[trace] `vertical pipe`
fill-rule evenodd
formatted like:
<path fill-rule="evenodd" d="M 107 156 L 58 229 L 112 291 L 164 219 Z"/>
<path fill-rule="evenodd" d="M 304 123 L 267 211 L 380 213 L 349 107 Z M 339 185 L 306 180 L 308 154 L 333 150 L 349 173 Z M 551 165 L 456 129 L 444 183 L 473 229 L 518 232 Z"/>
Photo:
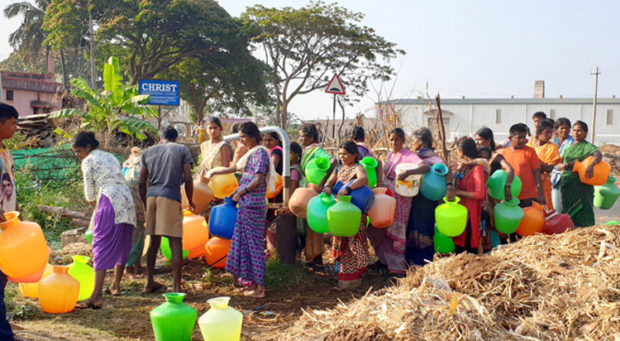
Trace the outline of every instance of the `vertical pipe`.
<path fill-rule="evenodd" d="M 290 177 L 290 142 L 289 138 L 287 134 L 282 128 L 274 126 L 269 126 L 260 129 L 261 133 L 269 133 L 273 132 L 277 133 L 280 137 L 282 142 L 283 155 L 282 159 L 283 165 L 282 173 L 283 179 L 283 200 L 285 205 L 288 205 L 288 201 L 290 197 L 290 186 L 291 182 Z M 224 140 L 228 142 L 239 139 L 239 134 L 232 134 L 224 137 Z"/>

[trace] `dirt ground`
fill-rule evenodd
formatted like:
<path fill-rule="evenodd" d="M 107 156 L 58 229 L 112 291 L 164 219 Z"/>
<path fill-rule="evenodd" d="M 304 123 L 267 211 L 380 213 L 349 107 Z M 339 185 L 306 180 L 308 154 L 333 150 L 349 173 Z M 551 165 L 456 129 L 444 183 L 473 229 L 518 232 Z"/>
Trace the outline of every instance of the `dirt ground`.
<path fill-rule="evenodd" d="M 267 297 L 263 299 L 246 298 L 235 287 L 233 277 L 220 270 L 205 271 L 203 260 L 188 260 L 184 268 L 183 288 L 187 295 L 185 301 L 197 310 L 199 317 L 208 310 L 207 299 L 219 296 L 231 296 L 231 306 L 243 312 L 244 316 L 242 335 L 242 340 L 268 340 L 273 331 L 286 329 L 302 315 L 302 310 L 323 309 L 332 307 L 341 301 L 345 302 L 362 296 L 369 291 L 379 290 L 393 283 L 395 279 L 385 276 L 367 274 L 362 287 L 349 291 L 338 291 L 334 289 L 336 281 L 332 275 L 316 273 L 300 268 L 302 278 L 295 286 L 275 289 L 267 287 Z M 99 310 L 75 310 L 71 313 L 56 315 L 42 313 L 36 300 L 24 298 L 20 294 L 16 284 L 11 283 L 7 286 L 8 296 L 13 296 L 12 305 L 18 307 L 12 322 L 24 330 L 15 330 L 17 340 L 153 340 L 153 334 L 149 312 L 164 301 L 161 293 L 143 295 L 144 276 L 126 276 L 122 283 L 122 296 L 116 297 L 106 295 L 104 307 Z M 171 282 L 171 273 L 158 274 L 157 279 L 170 286 Z M 202 340 L 197 324 L 193 336 L 192 340 Z"/>

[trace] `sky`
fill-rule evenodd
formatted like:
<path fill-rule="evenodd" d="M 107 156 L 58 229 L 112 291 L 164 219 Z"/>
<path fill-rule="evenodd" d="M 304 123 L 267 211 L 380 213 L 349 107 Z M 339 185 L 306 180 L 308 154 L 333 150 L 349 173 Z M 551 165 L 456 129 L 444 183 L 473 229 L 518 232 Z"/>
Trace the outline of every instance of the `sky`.
<path fill-rule="evenodd" d="M 545 97 L 593 97 L 595 80 L 592 73 L 597 65 L 600 69 L 598 97 L 620 96 L 620 45 L 616 41 L 620 36 L 620 25 L 617 17 L 620 12 L 620 1 L 534 0 L 504 1 L 490 0 L 340 0 L 337 4 L 366 15 L 361 24 L 374 28 L 377 33 L 407 52 L 391 64 L 399 72 L 396 80 L 382 85 L 391 92 L 390 98 L 414 98 L 427 93 L 434 97 L 438 93 L 444 98 L 506 98 L 512 95 L 518 98 L 532 98 L 535 80 L 545 80 Z M 332 117 L 332 97 L 322 91 L 294 98 L 289 110 L 304 119 Z M 238 16 L 249 6 L 259 3 L 267 7 L 302 6 L 308 1 L 259 0 L 227 0 L 218 3 L 233 16 Z M 6 58 L 11 52 L 7 37 L 22 20 L 9 20 L 2 16 L 0 20 L 0 59 Z M 361 102 L 347 109 L 347 114 L 351 117 L 358 113 L 372 114 L 372 105 L 378 99 L 372 90 Z M 17 0 L 0 0 L 0 9 Z"/>

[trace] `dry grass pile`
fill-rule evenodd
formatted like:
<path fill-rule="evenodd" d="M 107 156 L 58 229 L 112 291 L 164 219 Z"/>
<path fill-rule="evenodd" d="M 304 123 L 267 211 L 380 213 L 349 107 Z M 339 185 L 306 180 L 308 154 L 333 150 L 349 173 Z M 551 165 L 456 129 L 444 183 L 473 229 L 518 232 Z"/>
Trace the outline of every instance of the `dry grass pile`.
<path fill-rule="evenodd" d="M 380 293 L 368 294 L 359 300 L 340 305 L 330 311 L 306 311 L 297 323 L 276 338 L 280 339 L 297 340 L 303 339 L 320 340 L 545 340 L 569 339 L 604 340 L 620 340 L 620 226 L 594 226 L 559 235 L 549 236 L 540 235 L 526 238 L 517 243 L 499 248 L 490 254 L 481 256 L 466 254 L 443 258 L 410 273 L 396 285 Z"/>

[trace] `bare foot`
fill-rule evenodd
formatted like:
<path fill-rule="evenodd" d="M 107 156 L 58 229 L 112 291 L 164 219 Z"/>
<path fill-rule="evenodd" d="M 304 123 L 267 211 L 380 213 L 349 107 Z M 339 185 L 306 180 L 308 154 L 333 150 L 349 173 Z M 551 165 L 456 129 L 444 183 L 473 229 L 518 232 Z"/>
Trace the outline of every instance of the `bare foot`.
<path fill-rule="evenodd" d="M 115 287 L 113 286 L 108 289 L 110 292 L 112 296 L 121 296 L 121 291 L 119 287 Z"/>
<path fill-rule="evenodd" d="M 265 297 L 265 293 L 264 289 L 260 290 L 261 289 L 254 289 L 256 290 L 251 290 L 244 292 L 244 296 L 248 297 L 257 298 L 263 298 Z"/>
<path fill-rule="evenodd" d="M 116 289 L 112 287 L 108 287 L 103 290 L 104 295 L 105 294 L 108 295 L 117 296 L 121 296 L 121 292 L 120 289 Z"/>
<path fill-rule="evenodd" d="M 240 289 L 241 292 L 245 292 L 252 291 L 256 289 L 256 284 L 253 284 L 249 286 L 245 286 L 241 288 Z"/>
<path fill-rule="evenodd" d="M 76 304 L 75 308 L 78 309 L 84 309 L 91 308 L 96 310 L 97 309 L 101 309 L 103 306 L 103 300 L 101 299 L 89 299 L 87 300 Z"/>
<path fill-rule="evenodd" d="M 10 322 L 10 326 L 12 330 L 24 330 L 24 328 L 18 325 L 11 323 Z"/>
<path fill-rule="evenodd" d="M 150 293 L 154 293 L 161 290 L 165 288 L 165 286 L 157 282 L 153 282 L 151 285 L 147 285 L 143 291 L 143 293 L 149 294 Z"/>

